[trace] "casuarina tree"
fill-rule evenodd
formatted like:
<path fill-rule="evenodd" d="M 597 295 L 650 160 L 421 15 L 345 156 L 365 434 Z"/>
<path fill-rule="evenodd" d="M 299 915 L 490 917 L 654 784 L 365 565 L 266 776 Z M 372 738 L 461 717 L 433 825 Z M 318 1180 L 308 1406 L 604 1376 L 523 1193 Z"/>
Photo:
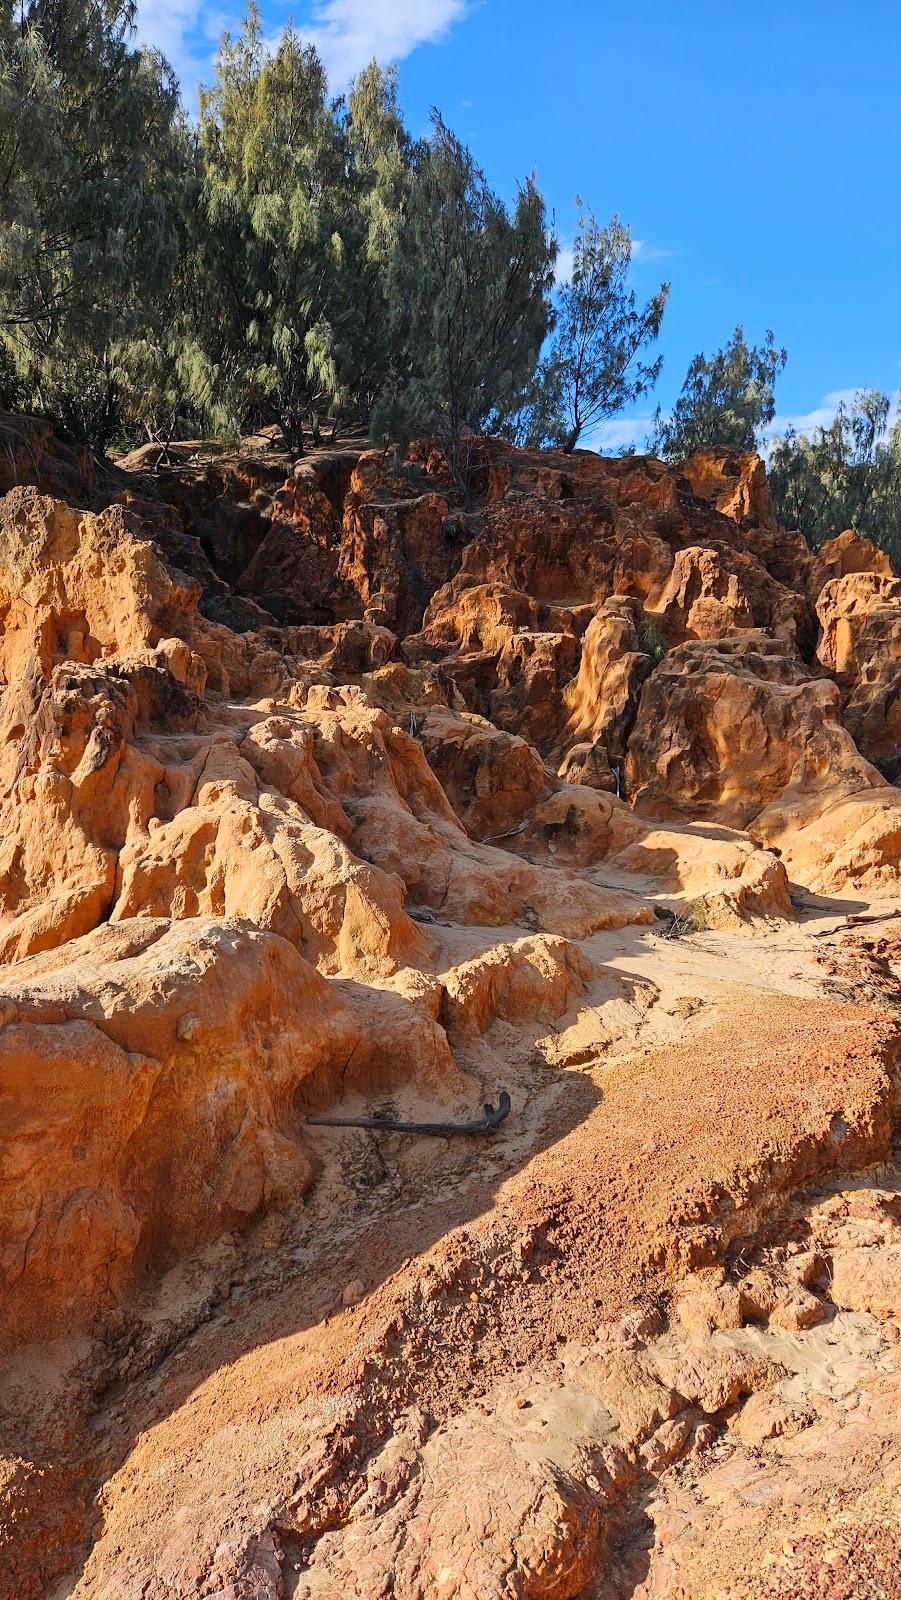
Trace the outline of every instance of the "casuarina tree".
<path fill-rule="evenodd" d="M 0 10 L 0 330 L 6 363 L 17 375 L 31 404 L 57 415 L 83 441 L 102 451 L 119 424 L 120 375 L 127 362 L 129 344 L 153 318 L 179 256 L 179 217 L 190 137 L 180 114 L 177 83 L 160 56 L 134 46 L 135 7 L 131 0 L 3 0 Z"/>
<path fill-rule="evenodd" d="M 696 448 L 726 444 L 740 450 L 754 450 L 761 431 L 775 415 L 774 383 L 786 364 L 787 352 L 777 347 L 772 331 L 768 331 L 761 346 L 748 346 L 739 324 L 727 345 L 708 360 L 702 352 L 693 359 L 671 417 L 664 417 L 658 407 L 649 444 L 653 452 L 664 459 L 678 463 L 686 459 Z"/>
<path fill-rule="evenodd" d="M 432 134 L 415 152 L 405 219 L 391 269 L 388 292 L 399 370 L 374 411 L 373 434 L 388 438 L 403 428 L 430 427 L 443 442 L 457 486 L 466 492 L 467 433 L 495 425 L 519 407 L 532 380 L 548 324 L 556 243 L 548 226 L 543 199 L 532 178 L 522 183 L 511 211 L 494 192 L 469 151 L 434 112 Z"/>
<path fill-rule="evenodd" d="M 634 402 L 655 386 L 662 367 L 662 356 L 647 364 L 641 353 L 658 338 L 670 286 L 665 282 L 644 306 L 639 304 L 629 282 L 634 247 L 630 230 L 616 216 L 602 228 L 589 210 L 580 217 L 570 278 L 562 284 L 557 297 L 555 330 L 551 350 L 542 365 L 537 395 L 529 413 L 530 423 L 525 430 L 528 443 L 558 445 L 570 452 L 585 433 Z"/>
<path fill-rule="evenodd" d="M 891 422 L 891 398 L 875 389 L 856 393 L 849 403 L 841 403 L 832 422 L 807 435 L 790 432 L 773 445 L 767 469 L 776 515 L 785 526 L 801 528 L 813 548 L 849 527 L 871 538 L 897 561 L 901 558 L 901 421 Z"/>
<path fill-rule="evenodd" d="M 289 449 L 301 451 L 307 427 L 314 435 L 345 398 L 339 359 L 340 326 L 351 286 L 346 271 L 346 236 L 349 224 L 350 190 L 343 142 L 327 94 L 325 71 L 316 53 L 288 27 L 273 54 L 265 46 L 259 12 L 252 6 L 237 39 L 226 35 L 217 57 L 215 83 L 200 93 L 200 136 L 204 165 L 204 209 L 208 225 L 206 269 L 216 285 L 219 299 L 206 331 L 207 365 L 228 380 L 236 424 L 277 422 Z"/>

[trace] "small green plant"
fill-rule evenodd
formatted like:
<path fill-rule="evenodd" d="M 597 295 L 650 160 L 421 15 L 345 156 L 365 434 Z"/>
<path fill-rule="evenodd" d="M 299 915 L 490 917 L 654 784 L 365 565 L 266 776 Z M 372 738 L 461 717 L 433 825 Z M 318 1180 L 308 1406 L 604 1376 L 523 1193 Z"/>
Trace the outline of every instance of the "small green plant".
<path fill-rule="evenodd" d="M 651 656 L 655 664 L 659 664 L 667 654 L 668 646 L 665 638 L 657 622 L 650 618 L 645 618 L 638 628 L 638 645 L 641 652 Z"/>
<path fill-rule="evenodd" d="M 687 905 L 684 911 L 674 911 L 668 908 L 655 908 L 655 914 L 665 925 L 661 936 L 669 940 L 679 939 L 689 935 L 706 931 L 709 926 L 706 903 L 703 897 L 698 897 Z"/>
<path fill-rule="evenodd" d="M 427 475 L 419 462 L 406 462 L 399 452 L 395 452 L 391 460 L 390 467 L 392 474 L 400 477 L 417 489 L 424 490 L 428 485 Z"/>
<path fill-rule="evenodd" d="M 703 932 L 709 928 L 706 902 L 703 897 L 699 897 L 692 901 L 689 907 L 689 918 L 693 926 L 693 932 Z"/>

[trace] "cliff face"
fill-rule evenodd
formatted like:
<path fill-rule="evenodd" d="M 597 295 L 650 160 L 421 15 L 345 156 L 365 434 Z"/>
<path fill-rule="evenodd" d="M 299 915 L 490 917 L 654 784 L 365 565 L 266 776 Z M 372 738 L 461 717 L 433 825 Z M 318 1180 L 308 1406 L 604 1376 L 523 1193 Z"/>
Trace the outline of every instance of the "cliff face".
<path fill-rule="evenodd" d="M 306 1316 L 320 1352 L 296 1351 L 298 1396 L 318 1368 L 346 1411 L 356 1361 L 380 1393 L 371 1416 L 331 1430 L 308 1415 L 290 1516 L 261 1459 L 244 1463 L 260 1515 L 221 1460 L 223 1514 L 195 1508 L 162 1565 L 134 1534 L 98 1543 L 78 1594 L 383 1595 L 468 1594 L 573 1597 L 597 1580 L 608 1512 L 642 1471 L 675 1459 L 742 1394 L 773 1391 L 767 1364 L 709 1379 L 687 1378 L 683 1333 L 724 1280 L 696 1284 L 681 1334 L 658 1317 L 628 1337 L 660 1340 L 634 1377 L 584 1377 L 590 1312 L 621 1317 L 662 1271 L 672 1288 L 689 1267 L 721 1272 L 729 1243 L 805 1182 L 887 1157 L 893 1089 L 894 1027 L 821 1010 L 822 984 L 772 979 L 795 1033 L 795 1060 L 783 1083 L 777 1020 L 746 1059 L 745 1111 L 710 1143 L 694 1121 L 675 1126 L 655 1084 L 692 1096 L 719 1072 L 715 1035 L 692 1063 L 678 1053 L 698 984 L 729 995 L 728 1039 L 742 1058 L 738 970 L 761 950 L 801 948 L 794 915 L 816 895 L 837 913 L 901 893 L 901 794 L 889 781 L 901 756 L 901 584 L 876 548 L 848 533 L 816 553 L 774 523 L 761 461 L 723 451 L 700 452 L 677 474 L 652 459 L 529 454 L 490 440 L 472 443 L 470 501 L 457 503 L 441 452 L 332 450 L 293 467 L 252 454 L 216 458 L 192 449 L 151 479 L 141 452 L 103 483 L 37 428 L 9 419 L 0 541 L 0 1343 L 7 1360 L 3 1549 L 12 1575 L 0 1593 L 38 1596 L 92 1537 L 87 1500 L 120 1448 L 74 1446 L 87 1417 L 227 1300 L 235 1252 L 307 1229 L 292 1257 L 315 1277 Z M 492 1349 L 523 1335 L 522 1362 L 566 1339 L 567 1381 L 621 1418 L 589 1446 L 558 1418 L 556 1451 L 541 1456 L 519 1416 L 533 1401 L 501 1386 L 481 1420 L 461 1401 L 459 1358 L 473 1339 L 453 1321 L 455 1419 L 432 1445 L 415 1374 L 441 1363 L 427 1332 L 397 1360 L 411 1371 L 391 1396 L 384 1361 L 322 1333 L 323 1252 L 343 1261 L 346 1309 L 373 1287 L 346 1241 L 372 1208 L 308 1113 L 400 1105 L 423 1120 L 473 1117 L 501 1079 L 554 1112 L 580 1064 L 652 1046 L 670 1050 L 610 1130 L 622 1185 L 608 1193 L 584 1176 L 595 1147 L 583 1131 L 552 1183 L 582 1172 L 572 1201 L 521 1199 L 509 1214 L 573 1230 L 584 1280 L 575 1317 L 522 1291 L 512 1330 L 498 1305 Z M 645 952 L 661 944 L 654 930 L 712 929 L 736 965 L 677 984 L 665 1024 L 647 1023 Z M 44 1415 L 25 1451 L 31 1351 L 51 1349 L 66 1421 Z M 395 1152 L 402 1209 L 429 1196 L 434 1146 Z M 628 1286 L 583 1235 L 593 1206 L 616 1219 Z M 630 1186 L 657 1123 L 666 1124 L 660 1196 Z M 455 1249 L 470 1299 L 514 1291 Z M 742 1310 L 710 1312 L 708 1330 L 770 1319 L 786 1295 L 758 1314 L 747 1287 Z M 385 1288 L 375 1312 L 382 1352 L 401 1334 Z M 404 1254 L 383 1248 L 381 1283 L 420 1256 L 414 1226 Z M 393 1494 L 367 1503 L 360 1476 L 370 1453 Z M 441 1179 L 472 1195 L 479 1165 L 469 1156 Z M 522 1128 L 508 1145 L 517 1174 L 533 1147 Z M 159 1309 L 177 1278 L 183 1309 L 166 1320 Z M 609 940 L 638 976 L 611 977 Z M 466 1548 L 466 1582 L 445 1576 L 456 1549 Z M 534 1482 L 519 1486 L 516 1460 L 541 1461 Z M 452 1510 L 453 1484 L 472 1484 L 472 1505 Z M 828 1237 L 822 1259 L 860 1243 Z M 666 1166 L 679 1142 L 696 1166 Z"/>

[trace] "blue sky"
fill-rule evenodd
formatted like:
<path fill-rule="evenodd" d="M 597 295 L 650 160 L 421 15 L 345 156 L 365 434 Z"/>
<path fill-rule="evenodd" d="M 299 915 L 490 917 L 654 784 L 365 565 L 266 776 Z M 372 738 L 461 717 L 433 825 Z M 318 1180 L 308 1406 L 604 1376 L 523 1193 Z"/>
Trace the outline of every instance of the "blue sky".
<path fill-rule="evenodd" d="M 631 0 L 628 5 L 601 0 L 386 0 L 260 0 L 265 24 L 276 32 L 290 14 L 319 46 L 336 93 L 371 56 L 399 62 L 402 101 L 410 128 L 424 132 L 433 104 L 470 144 L 496 189 L 510 197 L 519 178 L 534 169 L 565 241 L 572 235 L 579 193 L 602 219 L 617 210 L 640 243 L 634 266 L 635 289 L 647 296 L 664 277 L 673 283 L 661 344 L 666 366 L 655 397 L 666 410 L 676 396 L 693 353 L 722 345 L 738 320 L 755 340 L 771 325 L 790 358 L 777 390 L 780 421 L 828 421 L 839 395 L 870 384 L 894 393 L 901 382 L 901 129 L 901 7 L 896 0 L 781 0 Z M 240 17 L 240 7 L 190 0 L 142 0 L 141 33 L 164 50 L 182 75 L 190 104 L 198 77 L 206 77 L 217 36 Z M 607 427 L 604 443 L 639 442 L 653 401 Z"/>

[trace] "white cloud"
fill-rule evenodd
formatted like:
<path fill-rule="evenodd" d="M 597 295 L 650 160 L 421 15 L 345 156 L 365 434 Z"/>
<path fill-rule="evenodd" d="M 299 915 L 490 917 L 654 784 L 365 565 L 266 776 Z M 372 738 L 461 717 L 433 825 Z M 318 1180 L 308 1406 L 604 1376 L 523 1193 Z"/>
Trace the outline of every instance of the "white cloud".
<path fill-rule="evenodd" d="M 568 282 L 571 278 L 574 265 L 574 247 L 570 244 L 561 243 L 558 253 L 555 266 L 555 282 L 559 286 Z"/>
<path fill-rule="evenodd" d="M 653 421 L 652 415 L 649 413 L 641 416 L 614 418 L 602 423 L 590 435 L 586 435 L 580 442 L 581 447 L 596 451 L 601 454 L 612 454 L 625 449 L 642 450 Z"/>
<path fill-rule="evenodd" d="M 781 436 L 791 428 L 798 434 L 808 434 L 821 427 L 828 427 L 834 420 L 840 405 L 850 403 L 858 391 L 855 387 L 827 392 L 820 404 L 807 413 L 776 415 L 764 431 L 766 438 Z"/>
<path fill-rule="evenodd" d="M 808 434 L 821 427 L 828 427 L 835 418 L 840 405 L 849 406 L 864 385 L 829 391 L 817 406 L 805 413 L 777 415 L 764 431 L 763 454 L 767 456 L 773 442 L 791 428 L 798 434 Z M 628 448 L 643 452 L 654 420 L 650 412 L 639 416 L 614 418 L 603 423 L 580 441 L 580 446 L 604 454 L 613 454 Z M 901 390 L 893 397 L 887 424 L 887 433 L 901 416 Z M 662 420 L 669 420 L 665 412 Z"/>
<path fill-rule="evenodd" d="M 770 440 L 780 437 L 790 429 L 798 434 L 809 435 L 819 428 L 828 428 L 835 419 L 840 406 L 850 406 L 865 385 L 859 385 L 828 392 L 817 407 L 806 413 L 776 415 L 764 431 L 764 439 Z M 897 419 L 899 412 L 899 396 L 893 398 L 887 425 L 889 429 Z"/>
<path fill-rule="evenodd" d="M 138 20 L 138 34 L 140 41 L 161 51 L 175 71 L 181 84 L 184 100 L 190 111 L 195 110 L 198 82 L 211 80 L 214 56 L 222 33 L 228 28 L 235 29 L 240 23 L 240 9 L 231 12 L 205 4 L 203 0 L 143 0 L 139 7 Z"/>
<path fill-rule="evenodd" d="M 636 264 L 645 264 L 677 256 L 680 252 L 676 249 L 656 247 L 641 239 L 633 239 L 631 243 L 631 261 Z"/>
<path fill-rule="evenodd" d="M 196 26 L 201 0 L 145 0 L 140 11 L 138 26 L 139 34 L 144 42 L 154 45 L 174 64 L 175 55 L 182 51 L 185 38 Z"/>
<path fill-rule="evenodd" d="M 298 23 L 298 31 L 315 45 L 327 69 L 330 85 L 334 93 L 343 90 L 354 76 L 374 58 L 384 63 L 399 61 L 423 43 L 439 41 L 451 26 L 465 15 L 468 0 L 320 0 L 313 5 L 310 23 Z"/>
<path fill-rule="evenodd" d="M 470 0 L 314 0 L 305 17 L 296 23 L 298 33 L 316 47 L 327 69 L 331 91 L 338 93 L 374 58 L 385 64 L 403 59 L 421 44 L 440 41 L 452 24 L 463 18 Z M 210 6 L 203 0 L 143 0 L 139 7 L 138 30 L 140 40 L 161 50 L 179 75 L 187 107 L 194 110 L 198 81 L 209 81 L 216 48 L 223 31 L 239 27 L 243 5 Z M 274 48 L 281 29 L 277 29 L 269 42 Z"/>
<path fill-rule="evenodd" d="M 664 249 L 648 245 L 645 241 L 632 239 L 631 244 L 630 259 L 633 264 L 641 265 L 677 255 L 679 251 L 672 249 Z M 574 263 L 574 247 L 572 242 L 565 239 L 560 242 L 555 271 L 555 282 L 559 286 L 569 281 L 572 275 Z"/>

